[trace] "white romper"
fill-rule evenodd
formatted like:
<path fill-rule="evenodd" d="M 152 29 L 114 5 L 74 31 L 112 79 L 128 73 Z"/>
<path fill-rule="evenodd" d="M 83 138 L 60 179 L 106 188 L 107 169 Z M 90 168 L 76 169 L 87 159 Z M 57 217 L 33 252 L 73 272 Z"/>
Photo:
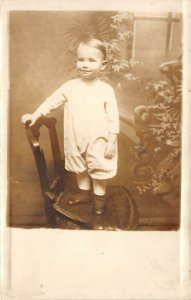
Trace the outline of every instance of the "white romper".
<path fill-rule="evenodd" d="M 114 91 L 110 85 L 102 81 L 98 80 L 92 83 L 87 83 L 80 79 L 74 79 L 66 82 L 40 105 L 37 111 L 44 115 L 49 113 L 63 104 L 65 105 L 64 110 L 64 142 L 65 164 L 65 168 L 69 171 L 77 173 L 81 173 L 87 170 L 91 177 L 97 179 L 105 179 L 112 178 L 117 173 L 117 143 L 116 146 L 116 153 L 113 158 L 109 159 L 104 157 L 109 133 L 118 134 L 119 132 L 119 115 Z"/>

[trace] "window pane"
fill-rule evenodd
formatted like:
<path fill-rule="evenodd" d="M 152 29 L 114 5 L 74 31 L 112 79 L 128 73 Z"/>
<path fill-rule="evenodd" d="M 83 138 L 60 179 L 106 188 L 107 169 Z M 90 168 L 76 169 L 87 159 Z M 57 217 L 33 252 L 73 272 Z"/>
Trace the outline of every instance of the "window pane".
<path fill-rule="evenodd" d="M 139 60 L 141 60 L 144 62 L 157 62 L 163 60 L 165 56 L 166 37 L 167 27 L 167 22 L 165 21 L 159 21 L 139 20 L 135 22 L 135 34 L 134 57 Z"/>

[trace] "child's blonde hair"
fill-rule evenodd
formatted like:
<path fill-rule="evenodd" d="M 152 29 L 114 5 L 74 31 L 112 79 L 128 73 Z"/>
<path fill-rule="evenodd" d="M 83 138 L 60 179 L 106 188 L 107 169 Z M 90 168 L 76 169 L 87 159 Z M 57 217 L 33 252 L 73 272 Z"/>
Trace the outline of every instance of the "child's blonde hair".
<path fill-rule="evenodd" d="M 92 37 L 88 38 L 87 38 L 83 40 L 79 43 L 77 48 L 81 45 L 86 45 L 97 49 L 101 51 L 103 55 L 104 60 L 106 60 L 107 56 L 107 51 L 105 46 L 103 42 L 99 40 Z"/>

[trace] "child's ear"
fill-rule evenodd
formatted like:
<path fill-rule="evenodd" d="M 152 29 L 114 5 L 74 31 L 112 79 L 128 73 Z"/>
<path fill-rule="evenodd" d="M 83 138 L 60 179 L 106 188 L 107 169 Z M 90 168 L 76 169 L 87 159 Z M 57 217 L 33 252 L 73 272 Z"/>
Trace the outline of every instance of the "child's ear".
<path fill-rule="evenodd" d="M 107 61 L 105 59 L 102 63 L 101 71 L 102 69 L 102 71 L 105 70 L 105 69 L 107 65 Z"/>

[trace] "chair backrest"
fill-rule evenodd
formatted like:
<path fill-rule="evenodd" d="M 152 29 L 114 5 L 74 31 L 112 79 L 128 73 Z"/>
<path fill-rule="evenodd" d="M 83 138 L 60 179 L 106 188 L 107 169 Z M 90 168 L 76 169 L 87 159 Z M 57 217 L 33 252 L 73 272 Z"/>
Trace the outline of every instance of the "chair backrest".
<path fill-rule="evenodd" d="M 44 126 L 48 129 L 50 139 L 54 169 L 55 176 L 56 178 L 61 177 L 63 177 L 64 173 L 64 162 L 61 158 L 60 150 L 58 140 L 56 129 L 56 119 L 54 118 L 47 118 L 41 117 L 43 118 L 38 119 L 36 123 L 32 126 L 26 125 L 25 129 L 27 138 L 31 147 L 35 160 L 39 176 L 42 193 L 50 190 L 50 183 L 48 178 L 47 167 L 45 156 L 43 150 L 40 145 L 39 141 L 40 135 L 40 129 L 43 125 Z"/>

